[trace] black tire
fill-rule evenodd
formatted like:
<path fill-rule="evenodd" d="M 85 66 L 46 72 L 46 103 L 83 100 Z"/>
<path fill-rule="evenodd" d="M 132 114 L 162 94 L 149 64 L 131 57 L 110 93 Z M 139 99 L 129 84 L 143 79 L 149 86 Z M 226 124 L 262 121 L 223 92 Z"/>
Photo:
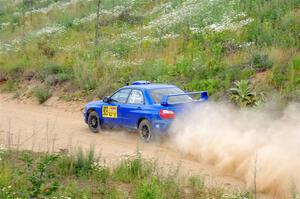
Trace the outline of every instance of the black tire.
<path fill-rule="evenodd" d="M 149 121 L 145 119 L 141 121 L 138 127 L 138 132 L 140 136 L 141 139 L 145 142 L 149 142 L 151 139 L 153 135 L 152 133 L 152 129 Z"/>
<path fill-rule="evenodd" d="M 93 133 L 97 133 L 99 132 L 101 127 L 100 126 L 100 121 L 98 113 L 94 111 L 93 111 L 89 113 L 88 120 L 88 125 L 90 129 Z"/>

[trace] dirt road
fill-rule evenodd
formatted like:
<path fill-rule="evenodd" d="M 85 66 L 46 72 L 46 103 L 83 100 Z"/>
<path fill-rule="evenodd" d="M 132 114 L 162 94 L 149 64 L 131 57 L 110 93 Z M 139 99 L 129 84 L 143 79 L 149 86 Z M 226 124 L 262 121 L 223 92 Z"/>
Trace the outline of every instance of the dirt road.
<path fill-rule="evenodd" d="M 218 176 L 216 171 L 212 167 L 201 164 L 173 149 L 171 144 L 168 143 L 168 140 L 149 143 L 140 142 L 136 133 L 107 131 L 96 134 L 91 133 L 83 121 L 81 111 L 82 105 L 78 104 L 68 104 L 64 103 L 56 105 L 57 107 L 48 104 L 43 106 L 27 101 L 23 102 L 12 99 L 10 95 L 0 94 L 0 128 L 1 136 L 0 143 L 6 147 L 32 150 L 37 151 L 51 151 L 66 150 L 71 151 L 79 147 L 87 150 L 90 146 L 94 146 L 96 151 L 100 154 L 107 164 L 113 164 L 124 156 L 134 154 L 138 147 L 144 158 L 152 158 L 158 161 L 159 165 L 170 170 L 175 170 L 179 167 L 180 172 L 185 175 L 196 174 L 207 176 L 207 180 L 208 184 L 217 185 L 221 185 L 239 188 L 243 188 L 243 182 L 233 178 L 224 176 Z"/>

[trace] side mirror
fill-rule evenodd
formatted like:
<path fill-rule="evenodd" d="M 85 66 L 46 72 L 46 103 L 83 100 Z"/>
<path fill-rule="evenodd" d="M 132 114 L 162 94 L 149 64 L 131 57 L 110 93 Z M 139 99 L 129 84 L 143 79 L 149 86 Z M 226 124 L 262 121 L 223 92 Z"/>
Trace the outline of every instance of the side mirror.
<path fill-rule="evenodd" d="M 104 97 L 103 100 L 104 103 L 109 103 L 110 101 L 110 97 L 108 96 L 106 97 Z"/>

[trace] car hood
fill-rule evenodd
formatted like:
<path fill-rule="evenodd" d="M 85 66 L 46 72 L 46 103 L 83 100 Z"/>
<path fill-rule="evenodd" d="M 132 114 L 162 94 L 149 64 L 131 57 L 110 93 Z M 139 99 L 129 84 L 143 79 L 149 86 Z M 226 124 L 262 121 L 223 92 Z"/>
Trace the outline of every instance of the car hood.
<path fill-rule="evenodd" d="M 103 103 L 103 101 L 101 100 L 97 101 L 93 101 L 86 104 L 86 107 L 101 106 Z"/>

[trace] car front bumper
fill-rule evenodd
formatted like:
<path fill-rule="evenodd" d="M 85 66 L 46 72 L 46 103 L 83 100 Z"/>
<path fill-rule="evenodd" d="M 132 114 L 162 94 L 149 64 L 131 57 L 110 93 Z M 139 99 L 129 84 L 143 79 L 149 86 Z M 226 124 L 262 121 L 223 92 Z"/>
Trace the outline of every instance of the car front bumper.
<path fill-rule="evenodd" d="M 82 112 L 85 123 L 87 123 L 87 112 L 86 107 Z"/>

